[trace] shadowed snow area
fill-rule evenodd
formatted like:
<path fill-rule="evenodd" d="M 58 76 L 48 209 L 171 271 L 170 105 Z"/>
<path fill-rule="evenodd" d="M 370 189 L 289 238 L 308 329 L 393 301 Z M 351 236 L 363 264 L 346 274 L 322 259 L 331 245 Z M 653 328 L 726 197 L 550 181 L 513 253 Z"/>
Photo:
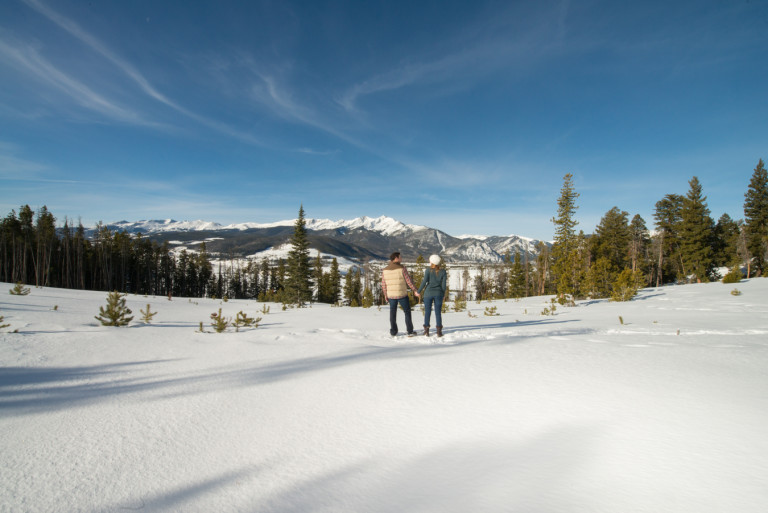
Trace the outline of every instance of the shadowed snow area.
<path fill-rule="evenodd" d="M 0 512 L 213 512 L 501 512 L 768 512 L 768 370 L 768 279 L 755 279 L 732 285 L 717 283 L 645 289 L 628 304 L 594 299 L 541 316 L 551 297 L 467 304 L 470 311 L 444 313 L 445 337 L 388 337 L 388 308 L 337 308 L 323 305 L 287 310 L 253 301 L 127 296 L 135 317 L 128 328 L 103 327 L 93 318 L 106 302 L 106 293 L 31 287 L 28 297 L 6 294 L 12 284 L 0 284 L 0 314 L 10 326 L 0 334 Z M 217 334 L 210 328 L 210 315 L 220 308 L 226 317 L 241 311 L 263 318 L 259 328 Z M 148 302 L 157 314 L 149 326 L 139 320 Z M 497 306 L 498 316 L 483 315 L 487 306 Z M 418 327 L 424 317 L 417 306 L 413 322 Z M 207 332 L 197 332 L 201 320 Z"/>

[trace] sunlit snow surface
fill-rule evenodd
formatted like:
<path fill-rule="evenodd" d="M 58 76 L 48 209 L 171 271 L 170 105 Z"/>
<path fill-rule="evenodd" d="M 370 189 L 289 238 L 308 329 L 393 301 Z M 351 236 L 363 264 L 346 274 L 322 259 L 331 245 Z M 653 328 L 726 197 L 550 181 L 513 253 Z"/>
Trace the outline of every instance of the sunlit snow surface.
<path fill-rule="evenodd" d="M 0 313 L 11 326 L 0 334 L 0 512 L 171 512 L 607 512 L 765 513 L 768 503 L 768 278 L 731 285 L 718 283 L 646 289 L 632 302 L 585 301 L 572 308 L 558 307 L 553 317 L 540 315 L 550 297 L 467 304 L 471 312 L 444 314 L 446 337 L 389 338 L 387 308 L 358 309 L 323 306 L 282 311 L 280 306 L 246 301 L 127 296 L 136 318 L 129 328 L 101 327 L 94 318 L 107 294 L 32 287 L 29 296 L 9 295 L 10 284 L 0 284 Z M 241 310 L 264 317 L 260 328 L 222 334 L 211 333 L 209 316 L 220 308 L 229 316 Z M 151 326 L 138 321 L 147 303 L 157 314 Z M 483 315 L 489 306 L 497 306 L 498 316 Z M 202 320 L 208 333 L 196 332 Z"/>

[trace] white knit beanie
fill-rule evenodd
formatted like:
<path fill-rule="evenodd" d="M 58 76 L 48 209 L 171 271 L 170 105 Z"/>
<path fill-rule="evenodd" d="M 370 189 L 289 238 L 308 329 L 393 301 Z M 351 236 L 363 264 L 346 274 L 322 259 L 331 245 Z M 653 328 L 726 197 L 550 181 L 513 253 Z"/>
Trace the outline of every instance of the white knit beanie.
<path fill-rule="evenodd" d="M 440 256 L 436 254 L 434 254 L 430 256 L 429 260 L 430 264 L 434 265 L 436 266 L 440 264 L 441 260 Z"/>

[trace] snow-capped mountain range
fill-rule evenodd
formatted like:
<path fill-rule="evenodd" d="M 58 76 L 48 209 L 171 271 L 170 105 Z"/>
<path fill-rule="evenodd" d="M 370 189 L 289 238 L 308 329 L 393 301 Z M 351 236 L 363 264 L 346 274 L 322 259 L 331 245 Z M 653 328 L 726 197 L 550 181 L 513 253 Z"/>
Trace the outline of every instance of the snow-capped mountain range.
<path fill-rule="evenodd" d="M 306 219 L 306 227 L 312 247 L 328 255 L 359 260 L 385 260 L 392 251 L 400 251 L 406 259 L 414 259 L 419 255 L 440 254 L 450 262 L 496 263 L 501 261 L 508 250 L 513 256 L 517 251 L 531 258 L 537 254 L 538 240 L 516 235 L 500 236 L 475 236 L 471 235 L 453 236 L 439 230 L 425 226 L 405 224 L 386 215 L 375 218 L 365 216 L 350 220 Z M 267 223 L 241 223 L 226 225 L 208 221 L 177 221 L 169 219 L 163 220 L 121 221 L 107 225 L 110 230 L 132 233 L 141 233 L 151 238 L 181 246 L 193 246 L 205 240 L 208 251 L 259 258 L 259 254 L 287 243 L 293 232 L 296 219 Z"/>

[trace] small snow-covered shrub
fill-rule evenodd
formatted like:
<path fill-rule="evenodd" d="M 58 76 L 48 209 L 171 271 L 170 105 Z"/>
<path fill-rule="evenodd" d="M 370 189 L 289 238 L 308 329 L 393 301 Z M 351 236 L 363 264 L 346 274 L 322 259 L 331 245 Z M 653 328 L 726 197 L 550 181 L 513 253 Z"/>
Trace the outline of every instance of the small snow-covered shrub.
<path fill-rule="evenodd" d="M 741 291 L 735 288 L 731 291 L 731 295 L 738 296 L 739 296 L 743 293 Z"/>

